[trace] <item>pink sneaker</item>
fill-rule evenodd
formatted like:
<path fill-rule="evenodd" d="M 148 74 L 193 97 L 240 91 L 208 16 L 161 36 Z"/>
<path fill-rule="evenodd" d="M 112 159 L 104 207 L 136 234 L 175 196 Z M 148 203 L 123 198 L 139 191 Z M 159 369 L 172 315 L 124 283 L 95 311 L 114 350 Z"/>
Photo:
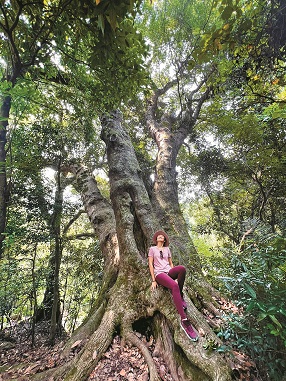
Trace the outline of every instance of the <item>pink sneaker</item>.
<path fill-rule="evenodd" d="M 192 326 L 190 322 L 186 317 L 185 319 L 181 319 L 181 326 L 189 338 L 193 341 L 197 341 L 198 339 L 198 335 Z"/>

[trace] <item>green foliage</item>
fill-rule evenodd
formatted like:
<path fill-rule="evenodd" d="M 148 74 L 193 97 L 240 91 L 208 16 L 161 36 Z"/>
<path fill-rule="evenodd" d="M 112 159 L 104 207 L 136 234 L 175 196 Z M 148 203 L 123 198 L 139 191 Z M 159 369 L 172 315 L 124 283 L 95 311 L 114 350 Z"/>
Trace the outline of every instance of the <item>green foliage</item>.
<path fill-rule="evenodd" d="M 142 37 L 135 28 L 132 20 L 139 2 L 135 1 L 123 1 L 103 0 L 99 2 L 82 0 L 80 7 L 77 1 L 67 2 L 26 3 L 21 7 L 15 2 L 5 4 L 2 8 L 0 17 L 2 36 L 0 45 L 1 49 L 0 66 L 4 81 L 10 81 L 13 86 L 24 77 L 26 81 L 37 82 L 42 89 L 43 81 L 47 81 L 44 98 L 49 93 L 48 84 L 61 85 L 64 100 L 68 92 L 70 98 L 75 97 L 74 102 L 82 97 L 82 93 L 86 90 L 88 95 L 93 97 L 93 106 L 98 114 L 119 105 L 122 100 L 131 98 L 138 89 L 139 84 L 142 88 L 147 85 L 148 79 L 144 70 L 143 60 L 146 50 Z M 22 97 L 26 96 L 22 88 Z"/>
<path fill-rule="evenodd" d="M 34 306 L 36 302 L 34 298 L 34 291 L 39 298 L 42 296 L 41 292 L 43 289 L 46 272 L 46 265 L 42 256 L 36 259 L 35 256 L 38 250 L 27 242 L 28 236 L 25 234 L 25 242 L 18 238 L 10 239 L 9 235 L 6 239 L 6 248 L 8 245 L 9 257 L 2 260 L 0 264 L 1 275 L 0 284 L 0 297 L 1 319 L 5 326 L 9 324 L 11 318 L 16 320 L 32 316 Z M 37 260 L 36 267 L 34 261 Z M 17 316 L 16 318 L 12 316 Z"/>
<path fill-rule="evenodd" d="M 251 71 L 253 69 L 266 70 L 275 59 L 285 59 L 285 51 L 286 41 L 284 32 L 279 34 L 278 30 L 284 31 L 285 27 L 285 8 L 282 0 L 255 0 L 251 4 L 242 0 L 238 1 L 228 0 L 218 0 L 213 3 L 213 12 L 218 22 L 212 25 L 203 35 L 201 42 L 202 51 L 197 49 L 197 56 L 206 62 L 210 53 L 217 55 L 226 52 L 229 59 L 233 59 L 236 64 L 248 64 L 247 67 Z"/>
<path fill-rule="evenodd" d="M 93 146 L 95 138 L 95 131 L 91 130 L 92 122 L 88 124 L 86 132 L 84 129 L 75 130 L 77 114 L 65 107 L 67 103 L 54 99 L 53 104 L 49 104 L 49 99 L 42 99 L 41 104 L 45 103 L 46 107 L 41 108 L 28 104 L 31 99 L 39 101 L 38 92 L 32 93 L 30 99 L 24 96 L 21 100 L 23 103 L 21 107 L 29 111 L 30 120 L 23 118 L 21 112 L 17 121 L 17 111 L 13 108 L 17 128 L 12 133 L 11 154 L 8 161 L 8 166 L 12 181 L 11 196 L 5 243 L 6 247 L 5 254 L 19 264 L 19 270 L 25 280 L 15 293 L 8 283 L 3 298 L 8 300 L 10 294 L 14 296 L 13 304 L 8 313 L 19 314 L 26 318 L 32 317 L 37 307 L 41 304 L 45 290 L 47 276 L 50 271 L 48 266 L 49 257 L 52 253 L 54 242 L 52 226 L 53 222 L 53 212 L 57 206 L 54 194 L 56 187 L 54 173 L 60 163 L 69 158 L 79 157 L 83 160 L 88 157 L 91 162 L 95 162 L 88 151 Z M 101 279 L 97 277 L 98 271 L 92 272 L 91 266 L 98 262 L 91 257 L 95 250 L 93 246 L 85 243 L 82 239 L 71 239 L 71 235 L 80 236 L 89 231 L 90 227 L 86 217 L 80 216 L 80 222 L 74 222 L 64 234 L 65 228 L 78 213 L 81 207 L 78 194 L 72 193 L 66 188 L 63 206 L 63 213 L 60 229 L 62 233 L 61 240 L 63 251 L 63 263 L 74 254 L 78 261 L 88 255 L 90 263 L 86 267 L 75 261 L 67 271 L 64 265 L 60 274 L 60 293 L 63 303 L 65 329 L 73 331 L 90 310 L 97 291 L 97 287 Z M 94 157 L 100 160 L 100 144 L 96 150 L 92 150 Z M 67 187 L 68 180 L 62 179 L 61 187 Z M 3 272 L 3 279 L 9 276 L 8 272 Z M 12 277 L 12 281 L 19 286 L 17 279 Z M 90 293 L 90 284 L 95 285 Z M 82 120 L 87 115 L 83 111 Z M 19 88 L 18 83 L 12 90 Z"/>
<path fill-rule="evenodd" d="M 225 251 L 224 256 L 209 258 L 206 262 L 205 270 L 213 281 L 238 307 L 238 312 L 225 316 L 225 327 L 217 334 L 232 346 L 239 350 L 247 351 L 256 362 L 261 372 L 265 372 L 265 380 L 280 380 L 286 369 L 286 310 L 285 306 L 286 294 L 286 241 L 284 237 L 272 233 L 264 226 L 260 225 L 246 240 L 242 251 Z"/>
<path fill-rule="evenodd" d="M 18 262 L 14 260 L 3 260 L 0 264 L 1 277 L 0 280 L 0 308 L 1 318 L 2 322 L 8 322 L 11 315 L 17 310 L 18 304 L 21 299 L 23 295 L 23 281 L 24 283 L 23 273 L 20 271 Z"/>
<path fill-rule="evenodd" d="M 142 7 L 142 15 L 138 18 L 138 27 L 149 43 L 150 53 L 148 59 L 152 68 L 152 77 L 155 83 L 161 86 L 165 85 L 168 81 L 177 78 L 178 82 L 178 89 L 172 93 L 172 96 L 167 98 L 167 102 L 170 103 L 170 110 L 176 113 L 179 104 L 183 105 L 186 100 L 188 92 L 188 85 L 197 83 L 197 79 L 203 77 L 204 73 L 208 72 L 208 68 L 198 65 L 197 58 L 193 58 L 195 49 L 203 50 L 200 46 L 201 38 L 207 28 L 215 22 L 215 17 L 213 17 L 213 1 L 207 1 L 188 0 L 180 1 L 160 0 L 152 4 L 145 1 Z M 167 104 L 165 104 L 164 112 L 166 112 Z"/>
<path fill-rule="evenodd" d="M 54 178 L 45 178 L 45 172 L 30 168 L 28 164 L 22 163 L 14 173 L 14 185 L 17 190 L 13 192 L 13 197 L 8 220 L 7 233 L 5 241 L 5 253 L 7 257 L 1 260 L 1 287 L 0 304 L 3 323 L 8 324 L 11 314 L 26 319 L 33 316 L 35 308 L 41 304 L 45 290 L 47 276 L 51 270 L 48 266 L 53 240 L 51 228 L 52 211 L 56 207 L 53 195 L 54 191 Z M 79 325 L 89 312 L 93 305 L 102 276 L 102 260 L 100 250 L 95 240 L 90 238 L 90 224 L 85 214 L 81 214 L 61 237 L 61 241 L 63 249 L 62 265 L 60 275 L 60 291 L 62 306 L 64 328 L 70 332 Z M 67 192 L 64 200 L 61 227 L 62 232 L 79 210 L 80 206 L 78 195 Z"/>
<path fill-rule="evenodd" d="M 284 147 L 285 141 L 285 119 L 273 117 L 272 110 L 276 110 L 277 102 L 266 107 L 259 97 L 254 105 L 253 99 L 240 97 L 240 93 L 232 92 L 225 97 L 216 97 L 210 106 L 201 111 L 201 119 L 196 131 L 191 138 L 191 148 L 189 152 L 182 150 L 179 157 L 184 163 L 180 173 L 182 186 L 198 190 L 192 197 L 200 200 L 203 208 L 208 209 L 204 212 L 209 218 L 197 225 L 197 229 L 209 233 L 212 229 L 221 237 L 227 238 L 237 244 L 248 227 L 244 225 L 244 221 L 255 219 L 271 225 L 273 231 L 283 232 L 285 228 L 285 171 Z"/>
<path fill-rule="evenodd" d="M 98 242 L 93 239 L 87 239 L 83 241 L 70 240 L 66 243 L 63 260 L 61 276 L 63 280 L 61 289 L 63 295 L 65 295 L 63 315 L 64 313 L 64 320 L 63 324 L 65 329 L 69 332 L 73 332 L 75 328 L 79 326 L 91 310 L 95 301 L 102 282 L 103 260 Z M 79 227 L 80 221 L 77 222 Z M 67 282 L 64 284 L 64 279 Z"/>
<path fill-rule="evenodd" d="M 195 131 L 190 132 L 189 146 L 183 146 L 178 162 L 182 194 L 196 189 L 196 201 L 186 208 L 186 214 L 193 229 L 198 250 L 205 255 L 202 261 L 205 271 L 215 286 L 235 299 L 243 314 L 226 316 L 227 323 L 219 335 L 241 350 L 246 350 L 255 358 L 259 358 L 259 367 L 269 363 L 270 380 L 279 379 L 286 366 L 282 356 L 285 352 L 285 253 L 285 240 L 277 235 L 249 235 L 242 241 L 243 234 L 260 220 L 268 224 L 272 230 L 282 234 L 285 229 L 285 87 L 285 64 L 280 55 L 267 54 L 269 30 L 268 17 L 274 14 L 273 25 L 277 25 L 277 14 L 266 7 L 267 2 L 185 0 L 144 2 L 138 22 L 142 34 L 138 33 L 130 14 L 134 9 L 134 2 L 106 0 L 71 2 L 67 10 L 58 7 L 62 2 L 26 3 L 14 31 L 14 57 L 10 56 L 11 41 L 6 37 L 0 40 L 1 57 L 0 66 L 1 77 L 8 78 L 0 83 L 0 95 L 10 95 L 12 99 L 10 118 L 8 171 L 11 179 L 11 197 L 6 239 L 7 256 L 1 264 L 0 304 L 2 316 L 6 318 L 14 311 L 31 317 L 33 307 L 42 301 L 51 242 L 51 215 L 55 207 L 53 195 L 55 186 L 52 180 L 48 183 L 43 174 L 47 167 L 57 168 L 64 160 L 79 159 L 91 168 L 104 168 L 105 152 L 100 137 L 99 115 L 111 108 L 121 106 L 140 91 L 139 112 L 135 118 L 130 106 L 126 121 L 142 171 L 142 176 L 150 188 L 155 154 L 154 145 L 146 135 L 142 95 L 151 88 L 145 69 L 145 59 L 149 59 L 154 80 L 161 85 L 176 77 L 178 89 L 170 94 L 160 106 L 159 114 L 182 111 L 189 100 L 190 91 L 211 68 L 214 72 L 209 81 L 211 97 L 203 108 Z M 101 282 L 102 260 L 97 242 L 76 238 L 90 229 L 89 221 L 82 215 L 62 237 L 63 251 L 60 291 L 64 306 L 64 322 L 67 329 L 72 332 L 91 309 Z M 81 208 L 78 195 L 67 192 L 64 200 L 61 232 Z M 8 21 L 12 26 L 18 2 L 6 2 Z M 108 181 L 98 177 L 104 195 L 109 196 Z M 242 252 L 233 252 L 233 246 L 240 243 Z M 146 40 L 150 46 L 150 56 L 146 55 Z M 215 343 L 209 342 L 207 349 L 214 349 Z M 31 296 L 31 289 L 36 295 L 36 301 Z M 272 1 L 276 11 L 278 2 Z"/>

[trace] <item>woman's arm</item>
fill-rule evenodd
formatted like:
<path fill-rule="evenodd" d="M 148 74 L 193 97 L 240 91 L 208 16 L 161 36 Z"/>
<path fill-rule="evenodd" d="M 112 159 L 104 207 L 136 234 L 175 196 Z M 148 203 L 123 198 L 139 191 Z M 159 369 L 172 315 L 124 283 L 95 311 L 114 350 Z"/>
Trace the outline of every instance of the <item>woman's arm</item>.
<path fill-rule="evenodd" d="M 155 282 L 154 266 L 154 258 L 151 256 L 149 256 L 148 259 L 149 268 L 152 280 L 152 284 L 151 287 L 152 289 L 156 289 L 157 285 L 156 280 Z"/>
<path fill-rule="evenodd" d="M 169 264 L 172 269 L 174 266 L 172 260 L 172 258 L 170 257 L 168 257 Z"/>

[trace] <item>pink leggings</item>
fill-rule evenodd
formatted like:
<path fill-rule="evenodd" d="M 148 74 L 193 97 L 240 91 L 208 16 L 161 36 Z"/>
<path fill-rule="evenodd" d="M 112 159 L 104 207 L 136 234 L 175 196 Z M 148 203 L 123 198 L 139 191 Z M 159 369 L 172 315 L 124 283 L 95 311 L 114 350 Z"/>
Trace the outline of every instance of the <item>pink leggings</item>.
<path fill-rule="evenodd" d="M 186 271 L 185 266 L 179 265 L 174 267 L 170 270 L 168 274 L 164 273 L 158 274 L 155 279 L 157 283 L 171 290 L 175 306 L 182 319 L 186 319 L 186 315 L 184 311 L 182 300 L 182 291 L 185 279 Z M 174 280 L 177 279 L 177 282 Z"/>

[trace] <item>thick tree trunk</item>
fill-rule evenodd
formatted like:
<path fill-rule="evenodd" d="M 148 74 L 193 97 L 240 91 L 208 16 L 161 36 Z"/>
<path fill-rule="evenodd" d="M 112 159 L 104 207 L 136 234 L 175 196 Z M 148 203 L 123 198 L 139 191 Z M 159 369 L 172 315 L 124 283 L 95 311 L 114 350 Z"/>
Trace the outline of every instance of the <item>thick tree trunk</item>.
<path fill-rule="evenodd" d="M 5 238 L 6 219 L 8 198 L 7 185 L 6 162 L 6 146 L 7 138 L 6 140 L 8 121 L 11 105 L 11 100 L 10 96 L 7 96 L 2 99 L 2 102 L 0 112 L 0 260 L 3 256 L 3 241 Z"/>
<path fill-rule="evenodd" d="M 170 237 L 171 244 L 170 245 L 175 262 L 184 264 L 188 270 L 186 283 L 189 287 L 190 294 L 197 306 L 201 305 L 216 314 L 218 313 L 216 304 L 213 299 L 213 296 L 219 297 L 218 293 L 206 282 L 202 273 L 200 260 L 197 252 L 189 233 L 179 205 L 176 165 L 177 155 L 185 140 L 192 132 L 195 126 L 203 102 L 207 99 L 209 92 L 208 88 L 200 94 L 201 87 L 206 80 L 202 81 L 189 97 L 188 107 L 184 114 L 177 117 L 170 115 L 164 114 L 159 121 L 156 116 L 158 114 L 158 103 L 159 97 L 163 95 L 173 86 L 175 82 L 170 82 L 163 88 L 156 91 L 149 102 L 146 115 L 146 124 L 152 137 L 158 148 L 155 171 L 154 189 L 152 201 L 157 217 L 161 223 L 161 225 Z M 195 102 L 193 98 L 197 91 L 198 92 Z M 195 296 L 200 295 L 199 299 Z"/>
<path fill-rule="evenodd" d="M 75 177 L 74 185 L 75 187 L 81 195 L 84 206 L 99 242 L 104 259 L 104 271 L 101 291 L 100 295 L 104 298 L 105 293 L 114 285 L 117 277 L 119 265 L 119 252 L 114 213 L 110 203 L 102 196 L 98 187 L 95 179 L 90 170 L 82 165 L 74 162 L 64 167 L 63 170 L 71 172 Z"/>
<path fill-rule="evenodd" d="M 135 214 L 142 228 L 147 222 L 147 226 L 153 226 L 153 230 L 145 237 L 149 241 L 157 227 L 152 221 L 157 221 L 157 217 L 150 214 L 151 205 L 147 197 L 147 193 L 144 188 L 134 151 L 130 139 L 122 127 L 119 113 L 115 114 L 113 118 L 105 121 L 102 135 L 107 147 L 107 152 L 110 171 L 109 179 L 110 177 L 111 196 L 114 212 L 115 210 L 116 223 L 120 250 L 126 256 L 126 260 L 121 261 L 121 269 L 127 279 L 133 275 L 134 292 L 138 288 L 138 292 L 142 292 L 142 287 L 137 278 L 141 275 L 142 282 L 142 267 L 139 261 L 138 275 L 136 276 L 138 261 L 136 260 L 138 248 L 133 240 L 133 226 L 134 222 L 131 212 L 134 209 L 129 206 L 134 205 Z M 211 362 L 208 357 L 208 365 L 204 364 L 204 359 L 199 355 L 195 355 L 192 351 L 188 353 L 188 339 L 180 334 L 176 337 L 179 327 L 177 314 L 172 304 L 164 302 L 162 306 L 157 302 L 161 308 L 160 312 L 167 318 L 169 326 L 171 325 L 171 330 L 175 332 L 174 340 L 183 350 L 188 360 L 184 364 L 184 371 L 191 374 L 194 365 L 199 367 L 198 373 L 196 379 L 206 379 L 211 373 L 215 380 L 214 373 L 214 368 L 211 370 L 207 368 Z M 217 338 L 212 333 L 201 315 L 190 302 L 191 319 L 196 326 L 202 328 L 217 341 Z M 226 365 L 222 365 L 224 361 L 219 360 L 219 356 L 214 355 L 215 359 L 224 369 L 225 375 L 220 374 L 220 379 L 228 379 L 229 375 Z M 136 194 L 132 188 L 136 185 L 137 193 L 140 185 L 140 192 L 142 203 L 138 204 L 134 196 Z M 133 311 L 136 307 L 140 318 L 144 317 L 145 313 L 145 309 L 142 311 L 140 306 L 136 306 L 132 305 Z M 149 287 L 149 275 L 147 270 L 146 282 Z M 169 354 L 176 358 L 176 350 L 172 353 L 170 350 Z"/>
<path fill-rule="evenodd" d="M 80 328 L 68 343 L 62 355 L 68 355 L 72 345 L 76 340 L 81 340 L 82 349 L 74 360 L 47 374 L 40 374 L 37 379 L 45 380 L 52 376 L 54 380 L 85 381 L 110 344 L 115 329 L 121 332 L 122 337 L 140 349 L 149 367 L 151 381 L 159 381 L 160 379 L 150 353 L 134 333 L 134 324 L 140 330 L 140 320 L 154 318 L 153 330 L 157 341 L 157 349 L 162 348 L 175 380 L 184 381 L 190 380 L 205 381 L 231 381 L 230 369 L 224 358 L 217 351 L 208 356 L 203 346 L 207 339 L 202 338 L 196 343 L 190 342 L 180 325 L 180 320 L 169 292 L 162 288 L 152 293 L 150 289 L 150 279 L 146 255 L 143 258 L 134 236 L 134 221 L 141 227 L 142 241 L 150 243 L 153 233 L 157 228 L 149 199 L 141 178 L 140 171 L 130 139 L 122 127 L 119 113 L 115 113 L 112 117 L 103 120 L 102 137 L 107 146 L 112 207 L 100 195 L 94 180 L 83 167 L 71 166 L 77 178 L 78 189 L 81 188 L 86 209 L 97 233 L 106 232 L 99 237 L 107 264 L 113 261 L 115 252 L 109 249 L 114 245 L 110 240 L 116 226 L 120 256 L 118 264 L 118 272 L 109 288 L 105 290 L 105 299 L 102 293 L 96 304 L 94 312 Z M 206 322 L 204 318 L 188 298 L 190 318 L 197 329 L 202 328 L 208 336 L 208 340 L 219 341 Z"/>
<path fill-rule="evenodd" d="M 201 276 L 201 267 L 199 258 L 195 247 L 190 236 L 179 205 L 176 163 L 178 153 L 187 136 L 192 133 L 202 105 L 204 101 L 208 96 L 208 89 L 204 92 L 198 95 L 196 102 L 191 101 L 195 93 L 189 96 L 189 106 L 183 115 L 176 116 L 165 114 L 159 119 L 157 118 L 158 112 L 158 102 L 160 97 L 165 95 L 167 91 L 175 85 L 177 85 L 177 80 L 166 84 L 164 88 L 157 90 L 149 101 L 146 116 L 146 124 L 153 139 L 158 147 L 158 151 L 156 160 L 155 175 L 153 198 L 153 205 L 160 221 L 161 225 L 171 238 L 171 248 L 174 256 L 178 258 L 179 262 L 183 262 L 188 265 L 189 270 L 197 276 Z M 197 91 L 199 92 L 201 86 L 198 86 Z"/>

